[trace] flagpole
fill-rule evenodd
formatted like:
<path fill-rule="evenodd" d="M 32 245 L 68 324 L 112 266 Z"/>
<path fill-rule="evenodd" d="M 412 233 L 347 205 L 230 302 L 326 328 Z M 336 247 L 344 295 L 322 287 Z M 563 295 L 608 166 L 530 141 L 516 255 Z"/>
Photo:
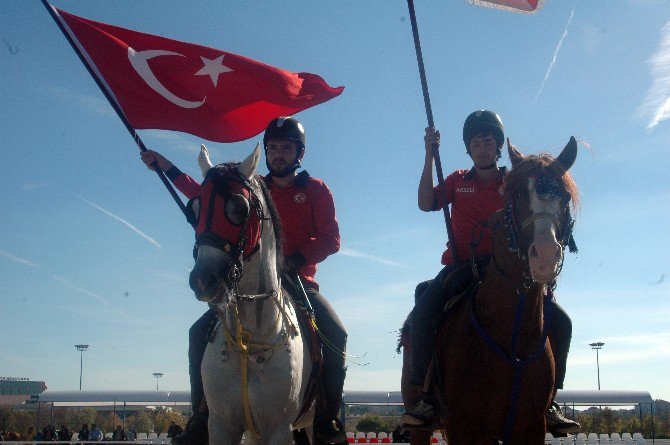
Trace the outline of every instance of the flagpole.
<path fill-rule="evenodd" d="M 106 86 L 97 75 L 95 71 L 81 51 L 59 18 L 53 7 L 49 4 L 47 0 L 42 0 L 43 4 L 83 64 L 123 123 L 135 142 L 142 152 L 147 151 L 146 147 L 134 128 L 130 124 L 128 120 L 116 100 Z M 185 216 L 187 215 L 185 205 L 164 173 L 158 166 L 157 162 L 151 163 L 157 174 Z"/>
<path fill-rule="evenodd" d="M 434 127 L 434 122 L 425 72 L 414 7 L 413 0 L 407 0 L 411 23 L 416 54 L 424 100 L 428 124 L 428 127 Z M 439 144 L 433 144 L 431 152 L 434 159 L 438 182 L 443 204 L 442 206 L 448 238 L 448 244 L 451 255 L 454 262 L 458 262 L 456 246 L 447 200 L 446 189 L 444 185 L 444 177 L 439 152 Z"/>

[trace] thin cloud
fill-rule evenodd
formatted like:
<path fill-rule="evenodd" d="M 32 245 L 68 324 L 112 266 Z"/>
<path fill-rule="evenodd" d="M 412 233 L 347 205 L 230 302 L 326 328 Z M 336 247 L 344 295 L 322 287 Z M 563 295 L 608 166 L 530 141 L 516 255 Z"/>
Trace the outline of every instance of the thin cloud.
<path fill-rule="evenodd" d="M 554 52 L 552 60 L 550 64 L 543 80 L 541 84 L 540 88 L 535 97 L 534 104 L 538 99 L 542 92 L 545 84 L 556 62 L 558 53 L 566 36 L 567 36 L 569 27 L 574 16 L 575 9 L 573 8 L 569 19 L 562 35 Z"/>
<path fill-rule="evenodd" d="M 661 38 L 658 46 L 658 50 L 652 55 L 648 62 L 651 68 L 652 84 L 640 109 L 641 114 L 650 120 L 646 126 L 647 130 L 653 130 L 661 121 L 670 120 L 670 21 L 661 29 Z"/>
<path fill-rule="evenodd" d="M 38 266 L 38 264 L 32 261 L 19 257 L 16 256 L 11 253 L 4 250 L 0 250 L 0 256 L 5 258 L 15 263 L 28 266 L 34 267 Z"/>
<path fill-rule="evenodd" d="M 164 130 L 143 130 L 142 133 L 148 139 L 152 139 L 158 141 L 163 145 L 169 146 L 178 150 L 184 151 L 195 154 L 197 156 L 200 150 L 200 144 L 178 133 Z"/>
<path fill-rule="evenodd" d="M 350 248 L 341 248 L 338 253 L 344 256 L 369 260 L 375 262 L 381 263 L 382 264 L 395 266 L 400 267 L 406 267 L 400 263 L 390 260 L 372 255 L 366 254 L 355 250 Z"/>
<path fill-rule="evenodd" d="M 116 116 L 116 114 L 107 100 L 96 96 L 88 95 L 77 93 L 67 89 L 51 86 L 45 87 L 55 95 L 63 99 L 67 102 L 84 108 L 95 113 L 110 116 Z"/>
<path fill-rule="evenodd" d="M 89 201 L 73 192 L 70 192 L 75 196 L 81 200 L 104 213 L 120 222 L 132 230 L 143 238 L 151 243 L 160 249 L 161 245 L 156 241 L 125 220 L 113 214 L 105 209 L 90 201 Z"/>
<path fill-rule="evenodd" d="M 56 281 L 69 288 L 85 295 L 91 296 L 109 307 L 110 303 L 106 299 L 99 295 L 74 285 L 70 283 L 62 277 L 55 275 L 51 277 Z"/>
<path fill-rule="evenodd" d="M 27 190 L 29 191 L 42 189 L 51 187 L 48 184 L 44 183 L 33 182 L 29 182 L 22 185 L 21 187 L 23 190 Z"/>

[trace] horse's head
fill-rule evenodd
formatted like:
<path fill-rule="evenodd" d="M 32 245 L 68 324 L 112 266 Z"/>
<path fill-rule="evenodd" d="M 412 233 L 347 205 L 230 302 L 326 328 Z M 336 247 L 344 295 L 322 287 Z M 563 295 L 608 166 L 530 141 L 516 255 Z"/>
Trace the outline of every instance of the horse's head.
<path fill-rule="evenodd" d="M 520 258 L 527 262 L 533 281 L 542 284 L 551 284 L 561 271 L 564 247 L 567 245 L 571 251 L 577 251 L 572 235 L 573 221 L 569 206 L 576 206 L 578 202 L 578 190 L 568 171 L 576 159 L 577 143 L 573 136 L 569 142 L 556 159 L 547 153 L 536 156 L 524 156 L 507 141 L 512 168 L 506 180 L 506 189 L 507 201 L 505 209 L 505 221 L 511 250 L 517 250 Z"/>
<path fill-rule="evenodd" d="M 230 301 L 234 290 L 241 280 L 243 264 L 251 259 L 260 247 L 266 206 L 262 183 L 255 173 L 259 162 L 260 150 L 258 144 L 255 150 L 241 164 L 230 163 L 213 166 L 204 152 L 198 160 L 205 178 L 199 190 L 199 195 L 188 202 L 189 218 L 196 232 L 196 241 L 194 249 L 195 264 L 189 279 L 189 284 L 198 299 L 216 304 Z"/>

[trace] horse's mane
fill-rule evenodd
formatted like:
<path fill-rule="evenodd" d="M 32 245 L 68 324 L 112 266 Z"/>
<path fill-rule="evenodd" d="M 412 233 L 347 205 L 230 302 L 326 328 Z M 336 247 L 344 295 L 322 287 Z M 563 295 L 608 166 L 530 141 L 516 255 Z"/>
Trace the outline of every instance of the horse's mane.
<path fill-rule="evenodd" d="M 270 214 L 273 227 L 273 231 L 275 236 L 277 271 L 281 271 L 283 267 L 283 256 L 282 233 L 280 218 L 265 182 L 259 175 L 255 174 L 252 178 L 252 187 L 256 186 L 259 188 L 264 199 L 268 210 Z M 227 162 L 212 167 L 206 174 L 205 181 L 211 180 L 218 189 L 226 192 L 229 188 L 229 181 L 239 181 L 244 180 L 238 171 L 239 162 Z"/>
<path fill-rule="evenodd" d="M 531 155 L 523 156 L 522 161 L 511 169 L 505 180 L 505 190 L 507 199 L 510 199 L 512 191 L 520 181 L 525 181 L 528 177 L 533 176 L 551 175 L 557 177 L 563 184 L 570 197 L 571 204 L 574 210 L 579 208 L 579 191 L 577 186 L 570 173 L 566 170 L 558 163 L 553 162 L 556 158 L 550 154 L 546 153 L 542 153 L 538 155 Z"/>

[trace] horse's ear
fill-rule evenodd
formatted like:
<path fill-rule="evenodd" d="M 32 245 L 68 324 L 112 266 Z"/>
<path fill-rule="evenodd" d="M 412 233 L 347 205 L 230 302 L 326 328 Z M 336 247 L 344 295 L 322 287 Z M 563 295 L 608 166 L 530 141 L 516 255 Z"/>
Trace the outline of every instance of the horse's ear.
<path fill-rule="evenodd" d="M 204 179 L 207 173 L 213 166 L 212 162 L 210 160 L 206 146 L 203 144 L 201 144 L 201 148 L 198 157 L 198 165 L 200 166 L 202 173 Z"/>
<path fill-rule="evenodd" d="M 240 174 L 249 180 L 251 180 L 257 169 L 260 158 L 260 143 L 257 143 L 255 148 L 251 154 L 239 165 L 238 170 Z"/>
<path fill-rule="evenodd" d="M 554 162 L 558 162 L 565 171 L 569 170 L 573 164 L 576 158 L 577 152 L 577 145 L 576 140 L 573 135 L 558 157 Z"/>
<path fill-rule="evenodd" d="M 523 155 L 517 150 L 515 146 L 511 145 L 509 138 L 507 138 L 507 140 L 508 154 L 513 168 L 519 163 L 523 160 Z"/>

